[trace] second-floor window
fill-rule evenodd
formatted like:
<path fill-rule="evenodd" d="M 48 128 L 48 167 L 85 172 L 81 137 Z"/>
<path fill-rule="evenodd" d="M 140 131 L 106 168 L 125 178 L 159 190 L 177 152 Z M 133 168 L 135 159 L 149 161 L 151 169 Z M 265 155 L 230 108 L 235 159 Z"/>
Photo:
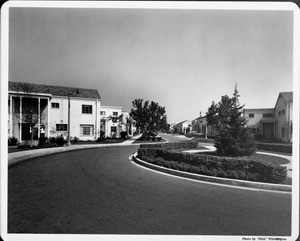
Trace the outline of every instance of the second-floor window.
<path fill-rule="evenodd" d="M 59 108 L 59 103 L 51 103 L 51 107 L 54 108 Z"/>
<path fill-rule="evenodd" d="M 107 113 L 104 111 L 100 111 L 100 115 L 105 115 Z"/>
<path fill-rule="evenodd" d="M 249 113 L 249 118 L 254 118 L 254 114 L 252 112 L 250 115 Z"/>
<path fill-rule="evenodd" d="M 92 105 L 82 105 L 82 113 L 85 114 L 92 114 Z"/>
<path fill-rule="evenodd" d="M 118 116 L 118 112 L 113 112 L 113 116 Z"/>
<path fill-rule="evenodd" d="M 56 124 L 56 131 L 67 131 L 67 124 Z"/>
<path fill-rule="evenodd" d="M 282 115 L 285 115 L 285 110 L 282 110 Z"/>
<path fill-rule="evenodd" d="M 264 112 L 263 117 L 269 118 L 272 118 L 273 117 L 273 113 L 265 113 Z"/>

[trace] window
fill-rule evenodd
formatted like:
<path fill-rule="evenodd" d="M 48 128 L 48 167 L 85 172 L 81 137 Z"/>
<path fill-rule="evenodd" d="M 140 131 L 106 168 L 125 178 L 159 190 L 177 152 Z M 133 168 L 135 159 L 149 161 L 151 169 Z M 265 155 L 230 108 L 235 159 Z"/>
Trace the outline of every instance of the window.
<path fill-rule="evenodd" d="M 111 132 L 117 132 L 117 127 L 116 126 L 112 126 L 111 128 Z"/>
<path fill-rule="evenodd" d="M 265 113 L 264 112 L 263 117 L 269 118 L 272 118 L 273 117 L 273 113 Z"/>
<path fill-rule="evenodd" d="M 113 112 L 113 116 L 118 116 L 118 112 Z"/>
<path fill-rule="evenodd" d="M 280 112 L 279 110 L 278 115 L 281 116 L 281 111 Z"/>
<path fill-rule="evenodd" d="M 59 103 L 51 103 L 51 107 L 54 108 L 59 108 Z"/>
<path fill-rule="evenodd" d="M 100 111 L 100 115 L 105 115 L 107 113 L 104 111 Z"/>
<path fill-rule="evenodd" d="M 285 110 L 282 110 L 282 115 L 285 115 Z"/>
<path fill-rule="evenodd" d="M 80 135 L 83 136 L 93 136 L 94 134 L 94 126 L 92 125 L 80 125 Z"/>
<path fill-rule="evenodd" d="M 56 124 L 56 131 L 67 131 L 67 124 Z"/>
<path fill-rule="evenodd" d="M 254 114 L 252 112 L 250 115 L 249 113 L 249 118 L 254 118 Z"/>
<path fill-rule="evenodd" d="M 92 105 L 82 105 L 82 113 L 85 114 L 92 114 Z"/>

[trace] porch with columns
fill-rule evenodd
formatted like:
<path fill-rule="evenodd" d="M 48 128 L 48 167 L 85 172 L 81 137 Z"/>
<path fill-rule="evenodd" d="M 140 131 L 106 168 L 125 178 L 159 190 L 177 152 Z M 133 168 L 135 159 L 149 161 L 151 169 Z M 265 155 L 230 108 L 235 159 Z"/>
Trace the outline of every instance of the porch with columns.
<path fill-rule="evenodd" d="M 36 141 L 41 137 L 45 136 L 45 137 L 49 136 L 50 132 L 49 124 L 50 112 L 50 107 L 49 105 L 51 96 L 37 96 L 39 95 L 32 96 L 16 94 L 9 94 L 9 121 L 8 136 L 17 138 L 19 143 L 23 143 L 29 140 L 31 136 L 31 132 L 34 131 L 34 141 Z"/>

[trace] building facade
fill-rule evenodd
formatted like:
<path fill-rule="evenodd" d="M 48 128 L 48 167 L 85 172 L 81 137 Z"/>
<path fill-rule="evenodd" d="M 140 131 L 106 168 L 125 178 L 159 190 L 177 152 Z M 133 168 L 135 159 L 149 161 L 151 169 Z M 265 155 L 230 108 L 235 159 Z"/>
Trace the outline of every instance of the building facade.
<path fill-rule="evenodd" d="M 33 132 L 33 139 L 36 140 L 41 137 L 52 137 L 61 136 L 66 137 L 70 127 L 70 137 L 77 137 L 81 140 L 96 140 L 100 135 L 100 114 L 101 98 L 97 90 L 68 87 L 45 85 L 17 82 L 9 82 L 8 96 L 9 96 L 8 104 L 9 108 L 8 137 L 16 137 L 20 143 L 30 139 Z M 67 125 L 70 116 L 70 126 Z M 69 101 L 70 103 L 70 112 L 69 109 Z"/>
<path fill-rule="evenodd" d="M 293 92 L 280 92 L 279 94 L 274 108 L 256 109 L 244 109 L 244 116 L 247 120 L 247 125 L 250 129 L 250 131 L 256 138 L 269 140 L 276 139 L 288 142 L 292 142 L 293 122 Z"/>
<path fill-rule="evenodd" d="M 191 122 L 192 121 L 187 120 L 183 121 L 174 125 L 173 128 L 174 133 L 185 134 L 187 134 L 191 129 Z"/>
<path fill-rule="evenodd" d="M 198 133 L 203 135 L 203 137 L 212 137 L 216 135 L 216 131 L 214 129 L 211 125 L 208 125 L 206 116 L 200 116 L 192 121 L 191 128 L 192 126 L 192 131 L 194 131 Z"/>
<path fill-rule="evenodd" d="M 127 132 L 128 136 L 132 136 L 135 131 L 134 121 L 133 121 L 129 115 L 129 112 L 125 111 L 122 110 L 122 107 L 116 106 L 101 106 L 100 113 L 100 119 L 101 117 L 100 123 L 101 135 L 107 138 L 120 138 L 121 136 L 121 132 Z"/>

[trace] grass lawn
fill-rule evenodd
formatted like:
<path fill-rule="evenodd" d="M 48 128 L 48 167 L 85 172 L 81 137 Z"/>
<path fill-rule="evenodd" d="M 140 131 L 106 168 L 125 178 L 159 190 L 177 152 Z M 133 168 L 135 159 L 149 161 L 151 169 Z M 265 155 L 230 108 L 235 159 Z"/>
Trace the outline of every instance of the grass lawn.
<path fill-rule="evenodd" d="M 245 160 L 251 160 L 261 162 L 265 164 L 272 165 L 280 165 L 287 164 L 290 162 L 287 159 L 275 156 L 260 154 L 255 154 L 251 156 L 238 157 L 241 158 Z M 207 153 L 208 152 L 204 153 L 196 153 L 200 155 L 203 154 L 208 154 L 212 155 L 216 153 L 215 152 L 211 152 Z M 271 151 L 270 153 L 272 153 Z"/>
<path fill-rule="evenodd" d="M 287 159 L 275 156 L 271 156 L 262 154 L 256 154 L 250 157 L 246 157 L 246 159 L 248 158 L 254 160 L 254 161 L 258 161 L 262 162 L 266 164 L 277 165 L 287 164 L 290 162 Z"/>

